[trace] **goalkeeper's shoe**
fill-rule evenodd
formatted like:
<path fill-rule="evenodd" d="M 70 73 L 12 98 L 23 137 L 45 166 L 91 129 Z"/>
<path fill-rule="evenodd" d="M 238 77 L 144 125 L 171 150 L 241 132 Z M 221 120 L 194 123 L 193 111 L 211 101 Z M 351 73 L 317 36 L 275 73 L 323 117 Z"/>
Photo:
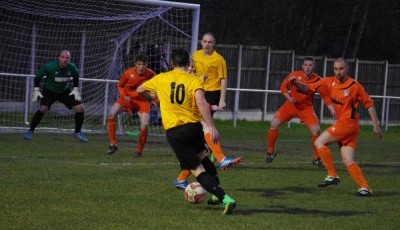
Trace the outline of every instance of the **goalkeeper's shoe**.
<path fill-rule="evenodd" d="M 87 143 L 89 142 L 87 138 L 84 136 L 82 132 L 74 132 L 73 135 L 75 137 L 81 141 L 82 142 Z"/>
<path fill-rule="evenodd" d="M 110 145 L 107 153 L 110 155 L 114 153 L 118 150 L 117 144 L 113 144 L 111 145 Z"/>
<path fill-rule="evenodd" d="M 242 157 L 233 158 L 231 157 L 224 157 L 223 160 L 216 166 L 222 170 L 224 170 L 231 166 L 235 165 L 239 163 L 243 160 Z"/>
<path fill-rule="evenodd" d="M 372 196 L 372 191 L 364 187 L 360 188 L 359 188 L 356 194 L 358 196 Z"/>
<path fill-rule="evenodd" d="M 208 199 L 207 204 L 212 205 L 219 205 L 221 203 L 218 198 L 219 197 L 217 197 L 214 195 L 213 195 Z"/>
<path fill-rule="evenodd" d="M 26 140 L 30 140 L 32 138 L 33 132 L 30 130 L 29 130 L 25 133 L 24 138 Z"/>
<path fill-rule="evenodd" d="M 232 199 L 232 198 L 227 195 L 225 195 L 223 201 L 224 210 L 223 213 L 225 215 L 231 215 L 236 206 L 236 201 Z"/>
<path fill-rule="evenodd" d="M 327 176 L 322 182 L 318 184 L 318 187 L 326 187 L 332 185 L 337 185 L 341 182 L 340 181 L 339 177 Z"/>
<path fill-rule="evenodd" d="M 314 159 L 316 158 L 313 158 L 312 163 L 313 165 L 317 165 L 319 167 L 323 168 L 324 166 L 322 161 L 321 158 L 317 157 L 319 158 Z"/>
<path fill-rule="evenodd" d="M 267 163 L 272 163 L 273 159 L 277 156 L 277 152 L 275 151 L 273 152 L 267 152 L 266 164 Z"/>
<path fill-rule="evenodd" d="M 185 190 L 185 189 L 188 185 L 188 181 L 186 180 L 177 181 L 177 179 L 175 179 L 174 178 L 173 183 L 175 187 L 175 188 L 183 190 Z"/>

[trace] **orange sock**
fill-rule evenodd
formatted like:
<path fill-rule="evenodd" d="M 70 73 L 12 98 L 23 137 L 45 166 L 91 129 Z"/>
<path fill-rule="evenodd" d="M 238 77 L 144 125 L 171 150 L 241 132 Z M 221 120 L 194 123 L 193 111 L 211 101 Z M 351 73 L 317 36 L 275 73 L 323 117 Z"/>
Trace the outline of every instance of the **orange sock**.
<path fill-rule="evenodd" d="M 270 153 L 274 152 L 275 148 L 275 144 L 278 137 L 278 133 L 279 133 L 278 129 L 276 130 L 272 130 L 270 128 L 267 134 L 267 142 L 268 150 L 266 150 Z"/>
<path fill-rule="evenodd" d="M 108 134 L 110 142 L 111 145 L 116 144 L 116 128 L 115 119 L 107 119 L 107 124 Z"/>
<path fill-rule="evenodd" d="M 148 133 L 147 129 L 143 130 L 141 130 L 138 137 L 138 145 L 136 149 L 137 154 L 138 153 L 142 153 L 145 143 L 146 144 Z"/>
<path fill-rule="evenodd" d="M 319 155 L 318 151 L 314 144 L 315 140 L 319 137 L 317 136 L 312 135 L 311 138 L 312 143 L 313 155 L 314 159 L 316 159 L 320 156 Z"/>
<path fill-rule="evenodd" d="M 354 180 L 360 188 L 363 187 L 367 188 L 369 191 L 370 189 L 360 168 L 357 163 L 353 163 L 347 167 L 347 169 L 350 175 Z"/>
<path fill-rule="evenodd" d="M 205 134 L 205 139 L 207 144 L 211 150 L 215 157 L 219 163 L 222 161 L 225 156 L 224 153 L 223 153 L 219 142 L 216 144 L 213 143 L 210 137 L 210 134 L 208 133 Z"/>
<path fill-rule="evenodd" d="M 333 177 L 337 177 L 337 172 L 333 163 L 333 158 L 331 152 L 327 146 L 324 146 L 318 149 L 319 155 L 328 172 L 328 175 Z"/>
<path fill-rule="evenodd" d="M 191 173 L 190 174 L 190 170 L 182 170 L 178 176 L 177 179 L 177 181 L 187 180 Z"/>

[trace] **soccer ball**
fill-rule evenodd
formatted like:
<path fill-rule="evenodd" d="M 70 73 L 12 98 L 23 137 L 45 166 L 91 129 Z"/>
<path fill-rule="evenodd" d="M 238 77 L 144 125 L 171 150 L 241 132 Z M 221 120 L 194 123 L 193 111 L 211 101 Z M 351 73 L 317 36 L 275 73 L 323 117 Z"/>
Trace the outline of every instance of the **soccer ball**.
<path fill-rule="evenodd" d="M 202 202 L 206 197 L 206 195 L 207 191 L 197 182 L 194 182 L 190 184 L 185 188 L 184 195 L 185 200 L 186 200 L 190 203 L 194 204 L 198 204 Z"/>

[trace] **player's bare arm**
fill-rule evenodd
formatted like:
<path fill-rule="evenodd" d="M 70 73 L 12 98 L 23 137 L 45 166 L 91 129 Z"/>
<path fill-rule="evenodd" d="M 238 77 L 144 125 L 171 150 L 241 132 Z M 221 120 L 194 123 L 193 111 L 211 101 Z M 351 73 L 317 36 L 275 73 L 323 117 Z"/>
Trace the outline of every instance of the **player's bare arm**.
<path fill-rule="evenodd" d="M 227 80 L 226 78 L 222 78 L 221 81 L 221 94 L 219 103 L 219 107 L 222 109 L 224 109 L 226 106 L 226 100 L 225 102 L 227 87 Z"/>
<path fill-rule="evenodd" d="M 382 139 L 383 135 L 381 129 L 379 125 L 378 119 L 376 113 L 375 107 L 373 106 L 372 106 L 368 108 L 368 112 L 372 121 L 373 125 L 373 131 L 380 141 Z"/>
<path fill-rule="evenodd" d="M 289 78 L 289 82 L 295 85 L 300 92 L 305 93 L 309 90 L 309 89 L 308 85 L 300 82 L 295 79 L 297 78 L 293 76 Z"/>
<path fill-rule="evenodd" d="M 202 90 L 197 90 L 196 89 L 194 97 L 195 96 L 196 103 L 202 116 L 203 121 L 206 123 L 209 130 L 211 140 L 215 143 L 217 143 L 218 142 L 220 137 L 218 132 L 213 122 L 210 111 L 209 106 L 204 96 L 204 91 Z"/>

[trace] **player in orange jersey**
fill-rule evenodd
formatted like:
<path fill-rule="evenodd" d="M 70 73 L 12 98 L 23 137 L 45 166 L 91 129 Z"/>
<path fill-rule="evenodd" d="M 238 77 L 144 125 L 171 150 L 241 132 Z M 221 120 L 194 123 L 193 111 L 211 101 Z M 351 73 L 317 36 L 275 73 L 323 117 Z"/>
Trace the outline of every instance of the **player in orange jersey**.
<path fill-rule="evenodd" d="M 337 142 L 339 145 L 343 163 L 345 164 L 350 175 L 359 187 L 358 191 L 355 195 L 362 196 L 367 196 L 372 195 L 372 191 L 368 185 L 362 172 L 358 165 L 354 160 L 354 156 L 357 143 L 357 139 L 359 134 L 359 115 L 356 110 L 360 103 L 367 109 L 373 124 L 373 131 L 380 140 L 382 137 L 382 132 L 379 126 L 378 120 L 374 106 L 374 102 L 365 91 L 362 85 L 351 78 L 348 74 L 348 62 L 343 58 L 338 58 L 334 63 L 334 72 L 335 76 L 322 79 L 318 82 L 307 85 L 300 82 L 293 77 L 289 80 L 303 92 L 312 91 L 324 92 L 331 97 L 336 115 L 337 121 L 319 136 L 314 143 L 327 170 L 328 176 L 317 186 L 324 187 L 331 185 L 337 185 L 340 181 L 337 172 L 333 163 L 333 158 L 331 152 L 327 146 L 331 143 Z"/>
<path fill-rule="evenodd" d="M 136 88 L 144 82 L 150 79 L 156 75 L 153 71 L 147 68 L 148 56 L 141 54 L 135 58 L 135 67 L 129 69 L 124 72 L 119 81 L 117 87 L 120 97 L 113 105 L 108 115 L 107 125 L 110 144 L 108 154 L 112 154 L 118 150 L 116 138 L 116 129 L 115 116 L 124 111 L 126 111 L 131 114 L 134 109 L 138 109 L 138 115 L 140 119 L 140 130 L 138 138 L 138 145 L 135 152 L 135 157 L 141 157 L 143 149 L 147 139 L 148 133 L 147 128 L 150 115 L 150 105 L 149 101 L 143 98 L 137 93 Z"/>
<path fill-rule="evenodd" d="M 305 57 L 303 60 L 302 70 L 292 72 L 285 78 L 280 87 L 282 95 L 288 100 L 281 106 L 275 114 L 273 119 L 271 122 L 269 130 L 267 134 L 267 146 L 268 146 L 266 163 L 271 163 L 274 158 L 277 154 L 275 150 L 275 144 L 278 137 L 278 130 L 281 125 L 295 117 L 299 117 L 300 121 L 306 124 L 312 134 L 311 139 L 311 143 L 315 141 L 320 133 L 320 129 L 319 122 L 313 108 L 314 92 L 306 93 L 298 92 L 297 88 L 288 82 L 291 77 L 295 77 L 298 82 L 311 83 L 320 81 L 321 77 L 314 73 L 315 61 L 313 57 Z M 317 149 L 316 149 L 312 143 L 313 148 L 313 158 L 312 163 L 321 167 L 323 167 L 321 159 L 319 157 Z M 334 112 L 332 103 L 326 95 L 321 94 L 325 104 L 334 116 Z"/>

